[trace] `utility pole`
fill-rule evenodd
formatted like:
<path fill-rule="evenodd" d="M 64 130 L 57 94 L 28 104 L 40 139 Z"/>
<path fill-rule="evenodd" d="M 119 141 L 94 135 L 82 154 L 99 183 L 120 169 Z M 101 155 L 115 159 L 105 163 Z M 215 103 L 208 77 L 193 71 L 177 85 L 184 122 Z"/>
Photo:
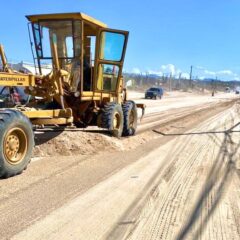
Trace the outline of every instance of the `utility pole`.
<path fill-rule="evenodd" d="M 190 69 L 190 86 L 192 89 L 192 72 L 193 66 L 191 64 Z"/>
<path fill-rule="evenodd" d="M 182 74 L 180 71 L 179 75 L 178 84 L 179 91 L 181 88 L 181 81 L 180 83 Z"/>
<path fill-rule="evenodd" d="M 145 84 L 148 84 L 149 76 L 149 72 L 147 70 L 145 74 L 146 74 Z"/>
<path fill-rule="evenodd" d="M 214 80 L 212 78 L 211 82 L 212 88 L 212 97 L 214 97 Z"/>
<path fill-rule="evenodd" d="M 169 91 L 173 90 L 172 89 L 172 85 L 171 87 L 172 83 L 172 73 L 170 73 L 169 82 Z"/>
<path fill-rule="evenodd" d="M 216 75 L 216 80 L 214 86 L 214 91 L 217 92 L 217 83 L 218 77 Z"/>

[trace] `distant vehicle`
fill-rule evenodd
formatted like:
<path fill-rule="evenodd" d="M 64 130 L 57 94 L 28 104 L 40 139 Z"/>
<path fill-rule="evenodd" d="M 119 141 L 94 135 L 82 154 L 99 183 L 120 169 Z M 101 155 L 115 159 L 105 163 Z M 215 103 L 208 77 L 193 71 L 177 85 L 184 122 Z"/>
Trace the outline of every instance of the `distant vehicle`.
<path fill-rule="evenodd" d="M 149 88 L 145 93 L 145 99 L 149 98 L 153 99 L 157 99 L 157 98 L 161 99 L 163 95 L 163 89 L 160 87 L 151 87 L 153 88 Z"/>
<path fill-rule="evenodd" d="M 225 90 L 226 93 L 230 93 L 231 91 L 229 87 L 226 87 Z"/>

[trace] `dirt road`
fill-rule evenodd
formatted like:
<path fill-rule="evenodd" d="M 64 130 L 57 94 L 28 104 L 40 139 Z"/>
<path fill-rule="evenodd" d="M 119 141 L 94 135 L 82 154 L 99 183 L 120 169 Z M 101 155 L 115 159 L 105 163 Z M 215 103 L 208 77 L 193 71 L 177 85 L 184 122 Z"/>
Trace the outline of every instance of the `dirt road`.
<path fill-rule="evenodd" d="M 166 117 L 164 124 L 160 118 L 157 126 L 155 117 L 150 129 L 155 126 L 154 131 L 146 131 L 134 137 L 125 139 L 114 139 L 104 134 L 83 132 L 82 147 L 89 150 L 91 154 L 81 154 L 77 151 L 65 157 L 60 155 L 60 150 L 57 157 L 46 157 L 32 163 L 25 173 L 17 177 L 1 181 L 0 212 L 0 239 L 142 239 L 240 239 L 239 178 L 240 163 L 239 158 L 239 104 L 225 98 L 211 100 L 206 108 L 207 103 L 201 104 L 200 101 L 194 105 L 175 108 L 167 108 L 171 112 L 167 121 L 166 110 L 155 113 Z M 104 151 L 99 152 L 101 146 L 105 146 Z M 153 108 L 146 116 L 154 113 Z M 57 136 L 59 142 L 64 138 Z M 152 123 L 148 118 L 145 123 Z M 85 147 L 87 142 L 91 147 Z M 58 153 L 57 149 L 53 150 Z"/>
<path fill-rule="evenodd" d="M 185 117 L 187 115 L 203 111 L 210 109 L 210 110 L 223 103 L 231 102 L 232 100 L 237 99 L 238 95 L 228 93 L 226 94 L 219 94 L 214 97 L 207 95 L 198 95 L 189 93 L 177 92 L 171 92 L 161 100 L 152 100 L 143 98 L 144 94 L 142 93 L 130 92 L 129 98 L 146 105 L 145 115 L 138 128 L 138 133 L 145 132 L 143 131 L 154 129 L 161 124 L 169 123 L 171 121 Z M 102 134 L 97 134 L 95 127 L 86 129 L 78 130 L 70 130 L 67 132 L 61 133 L 61 131 L 48 131 L 47 135 L 45 131 L 39 130 L 36 135 L 36 145 L 34 152 L 34 157 L 38 159 L 40 157 L 62 156 L 90 154 L 95 154 L 101 150 L 118 149 L 121 144 L 117 141 Z M 89 135 L 89 132 L 93 132 L 95 135 Z M 141 111 L 138 111 L 139 117 L 141 116 Z M 133 141 L 131 144 L 136 145 Z M 138 138 L 134 139 L 138 142 Z M 74 140 L 78 139 L 78 141 Z"/>

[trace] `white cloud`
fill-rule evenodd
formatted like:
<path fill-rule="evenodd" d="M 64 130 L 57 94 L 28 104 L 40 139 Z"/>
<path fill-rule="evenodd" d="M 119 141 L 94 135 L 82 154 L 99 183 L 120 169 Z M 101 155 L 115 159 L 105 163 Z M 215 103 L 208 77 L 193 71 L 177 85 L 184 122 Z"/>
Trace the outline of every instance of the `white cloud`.
<path fill-rule="evenodd" d="M 220 70 L 222 71 L 218 71 L 217 74 L 230 75 L 230 76 L 235 74 L 230 70 Z"/>
<path fill-rule="evenodd" d="M 227 69 L 215 71 L 212 71 L 204 68 L 200 66 L 196 66 L 198 67 L 194 67 L 193 70 L 194 74 L 196 71 L 198 76 L 199 74 L 199 79 L 207 78 L 211 77 L 218 77 L 220 79 L 225 80 L 229 79 L 230 80 L 235 78 L 238 79 L 239 77 L 239 75 L 235 73 L 231 70 Z"/>
<path fill-rule="evenodd" d="M 141 74 L 141 70 L 138 68 L 133 68 L 132 71 L 132 73 L 137 74 Z"/>
<path fill-rule="evenodd" d="M 204 70 L 204 67 L 200 66 L 198 66 L 194 67 L 200 70 Z"/>
<path fill-rule="evenodd" d="M 148 74 L 152 74 L 160 76 L 164 75 L 163 74 L 163 72 L 159 71 L 149 70 L 148 71 L 147 70 Z"/>
<path fill-rule="evenodd" d="M 214 76 L 216 75 L 216 72 L 207 70 L 204 70 L 204 74 Z"/>
<path fill-rule="evenodd" d="M 223 70 L 215 71 L 211 71 L 202 67 L 199 66 L 195 68 L 198 68 L 196 69 L 203 70 L 203 73 L 207 75 L 214 76 L 220 75 L 231 76 L 236 76 L 238 75 L 234 73 L 230 70 Z"/>
<path fill-rule="evenodd" d="M 187 73 L 183 72 L 182 74 L 181 72 L 181 77 L 184 78 L 189 79 L 190 77 L 189 73 Z"/>
<path fill-rule="evenodd" d="M 240 76 L 232 71 L 228 69 L 226 69 L 215 71 L 210 70 L 205 68 L 201 66 L 193 66 L 193 77 L 198 77 L 198 79 L 213 78 L 218 77 L 218 79 L 227 80 L 236 79 L 234 80 L 239 80 Z M 148 73 L 149 74 L 154 74 L 160 76 L 170 76 L 170 74 L 175 77 L 178 78 L 180 73 L 182 78 L 186 78 L 189 79 L 191 75 L 187 72 L 185 72 L 178 68 L 173 64 L 163 64 L 165 65 L 161 65 L 159 69 L 151 70 L 153 69 L 144 70 L 142 71 L 138 68 L 134 68 L 133 67 L 132 72 L 136 74 L 142 74 L 144 75 Z"/>
<path fill-rule="evenodd" d="M 168 65 L 163 65 L 160 67 L 160 71 L 162 71 L 164 73 L 171 73 L 169 74 L 175 75 L 177 71 L 176 67 L 174 66 L 176 65 L 170 64 L 166 64 Z"/>
<path fill-rule="evenodd" d="M 176 77 L 177 78 L 178 78 L 180 73 L 181 75 L 181 77 L 184 78 L 189 78 L 189 73 L 183 72 L 173 64 L 164 64 L 166 65 L 161 65 L 159 70 L 148 70 L 147 72 L 150 74 L 154 74 L 160 76 L 169 76 L 171 75 Z"/>

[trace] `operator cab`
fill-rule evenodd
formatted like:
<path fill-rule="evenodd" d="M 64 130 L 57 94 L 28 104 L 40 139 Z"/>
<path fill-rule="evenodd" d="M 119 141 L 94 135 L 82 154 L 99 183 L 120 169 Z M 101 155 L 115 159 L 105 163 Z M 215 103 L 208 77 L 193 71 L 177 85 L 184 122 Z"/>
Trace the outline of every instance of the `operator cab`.
<path fill-rule="evenodd" d="M 45 75 L 50 73 L 54 67 L 54 54 L 53 45 L 56 44 L 57 55 L 59 63 L 60 69 L 64 70 L 70 74 L 64 80 L 64 86 L 72 93 L 87 91 L 100 92 L 113 92 L 117 93 L 119 86 L 122 73 L 123 62 L 127 44 L 128 32 L 110 29 L 107 29 L 105 24 L 82 13 L 70 13 L 68 14 L 52 14 L 27 16 L 32 28 L 35 50 L 35 61 L 37 61 L 37 73 L 41 75 Z"/>

